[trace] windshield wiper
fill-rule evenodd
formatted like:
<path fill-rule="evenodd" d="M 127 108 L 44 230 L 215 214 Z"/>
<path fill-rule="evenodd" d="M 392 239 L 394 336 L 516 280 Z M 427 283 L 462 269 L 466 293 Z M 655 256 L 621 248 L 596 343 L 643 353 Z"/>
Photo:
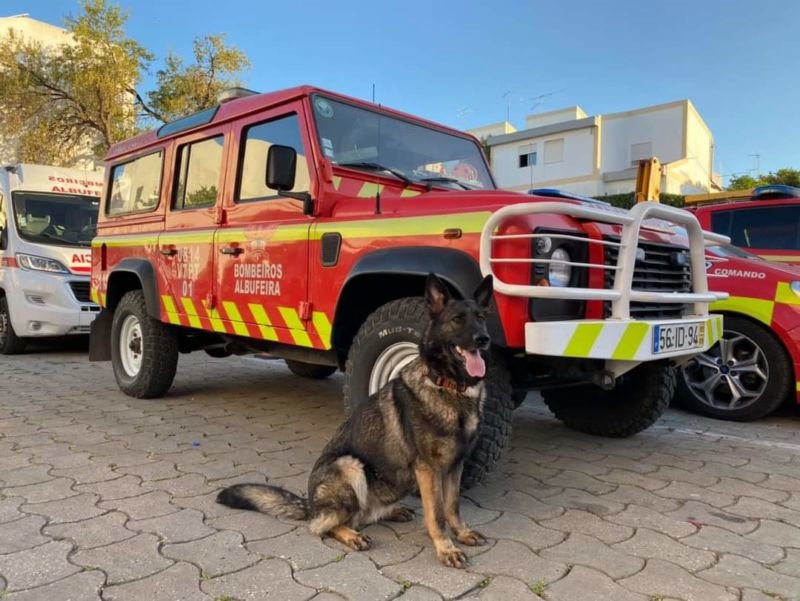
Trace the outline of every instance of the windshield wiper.
<path fill-rule="evenodd" d="M 49 233 L 41 232 L 37 234 L 37 236 L 55 240 L 61 242 L 65 243 L 66 245 L 73 246 L 81 246 L 78 242 L 65 239 L 56 235 L 51 234 Z"/>
<path fill-rule="evenodd" d="M 426 184 L 428 191 L 432 189 L 434 183 L 453 183 L 459 186 L 465 190 L 473 190 L 472 187 L 459 180 L 455 178 L 444 176 L 437 176 L 433 177 L 427 177 L 417 180 Z"/>
<path fill-rule="evenodd" d="M 403 182 L 405 186 L 409 186 L 414 182 L 402 172 L 396 169 L 373 162 L 350 162 L 348 163 L 336 163 L 341 167 L 357 168 L 378 171 L 383 171 L 391 174 Z"/>

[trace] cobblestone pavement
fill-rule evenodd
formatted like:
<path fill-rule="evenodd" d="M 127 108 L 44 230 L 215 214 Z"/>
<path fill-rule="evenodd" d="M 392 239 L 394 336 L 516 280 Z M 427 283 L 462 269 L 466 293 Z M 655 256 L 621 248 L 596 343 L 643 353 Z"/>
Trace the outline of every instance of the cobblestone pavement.
<path fill-rule="evenodd" d="M 488 546 L 467 550 L 472 562 L 466 571 L 443 568 L 434 557 L 419 516 L 411 523 L 374 525 L 368 531 L 375 544 L 368 552 L 352 552 L 333 541 L 312 537 L 302 524 L 222 507 L 213 502 L 217 489 L 234 482 L 267 480 L 303 492 L 308 469 L 341 418 L 341 375 L 319 383 L 295 378 L 281 363 L 241 358 L 213 360 L 200 353 L 181 358 L 177 382 L 167 399 L 142 401 L 125 397 L 117 390 L 109 364 L 89 364 L 83 352 L 64 350 L 0 359 L 0 592 L 0 598 L 18 601 L 148 600 L 330 600 L 543 599 L 550 601 L 640 600 L 757 601 L 800 598 L 800 421 L 795 413 L 752 424 L 727 424 L 672 411 L 655 427 L 629 440 L 608 440 L 577 434 L 562 427 L 532 398 L 515 415 L 512 447 L 490 481 L 465 493 L 464 517 L 490 539 Z"/>

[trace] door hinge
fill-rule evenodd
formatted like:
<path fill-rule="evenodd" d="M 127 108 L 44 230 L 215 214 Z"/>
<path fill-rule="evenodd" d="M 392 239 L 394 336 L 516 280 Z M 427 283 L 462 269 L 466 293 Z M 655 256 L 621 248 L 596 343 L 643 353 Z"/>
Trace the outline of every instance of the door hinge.
<path fill-rule="evenodd" d="M 304 321 L 308 321 L 310 319 L 311 313 L 312 304 L 307 301 L 300 301 L 298 308 L 298 314 L 300 319 Z"/>
<path fill-rule="evenodd" d="M 208 295 L 207 293 L 205 300 L 205 304 L 207 309 L 214 309 L 216 305 L 217 300 L 215 295 L 211 293 L 209 293 Z"/>

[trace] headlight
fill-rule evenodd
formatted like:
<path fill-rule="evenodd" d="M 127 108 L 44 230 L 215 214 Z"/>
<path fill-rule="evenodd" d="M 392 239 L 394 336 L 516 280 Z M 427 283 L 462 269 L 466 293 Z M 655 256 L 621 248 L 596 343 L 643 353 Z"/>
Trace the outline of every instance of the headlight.
<path fill-rule="evenodd" d="M 54 273 L 71 273 L 61 263 L 53 259 L 32 255 L 17 253 L 16 257 L 18 265 L 24 269 L 49 272 Z"/>
<path fill-rule="evenodd" d="M 799 297 L 800 297 L 800 281 L 792 281 L 790 285 L 791 290 Z"/>
<path fill-rule="evenodd" d="M 556 287 L 564 287 L 568 286 L 571 278 L 572 269 L 571 265 L 560 263 L 549 263 L 548 279 L 551 286 Z M 550 260 L 569 262 L 572 260 L 570 255 L 564 248 L 558 248 L 551 253 Z"/>

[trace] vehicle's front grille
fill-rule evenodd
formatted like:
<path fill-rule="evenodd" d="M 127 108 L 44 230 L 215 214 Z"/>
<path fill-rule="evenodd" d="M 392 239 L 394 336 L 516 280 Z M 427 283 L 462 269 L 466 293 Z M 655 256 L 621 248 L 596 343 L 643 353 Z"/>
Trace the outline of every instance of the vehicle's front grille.
<path fill-rule="evenodd" d="M 91 302 L 90 291 L 90 283 L 87 281 L 70 281 L 69 285 L 76 299 L 80 302 L 88 303 Z"/>
<path fill-rule="evenodd" d="M 632 285 L 633 290 L 687 292 L 692 291 L 690 262 L 687 249 L 670 245 L 639 241 L 638 248 L 644 250 L 645 258 L 636 262 Z M 651 303 L 631 302 L 630 314 L 633 319 L 680 318 L 688 309 L 688 304 L 662 303 Z M 605 265 L 616 265 L 619 252 L 619 247 L 605 246 Z M 615 270 L 606 270 L 604 286 L 608 289 L 613 288 Z M 607 301 L 604 305 L 605 318 L 611 316 L 611 303 Z M 612 241 L 620 241 L 615 237 Z M 682 258 L 677 257 L 684 254 Z"/>

